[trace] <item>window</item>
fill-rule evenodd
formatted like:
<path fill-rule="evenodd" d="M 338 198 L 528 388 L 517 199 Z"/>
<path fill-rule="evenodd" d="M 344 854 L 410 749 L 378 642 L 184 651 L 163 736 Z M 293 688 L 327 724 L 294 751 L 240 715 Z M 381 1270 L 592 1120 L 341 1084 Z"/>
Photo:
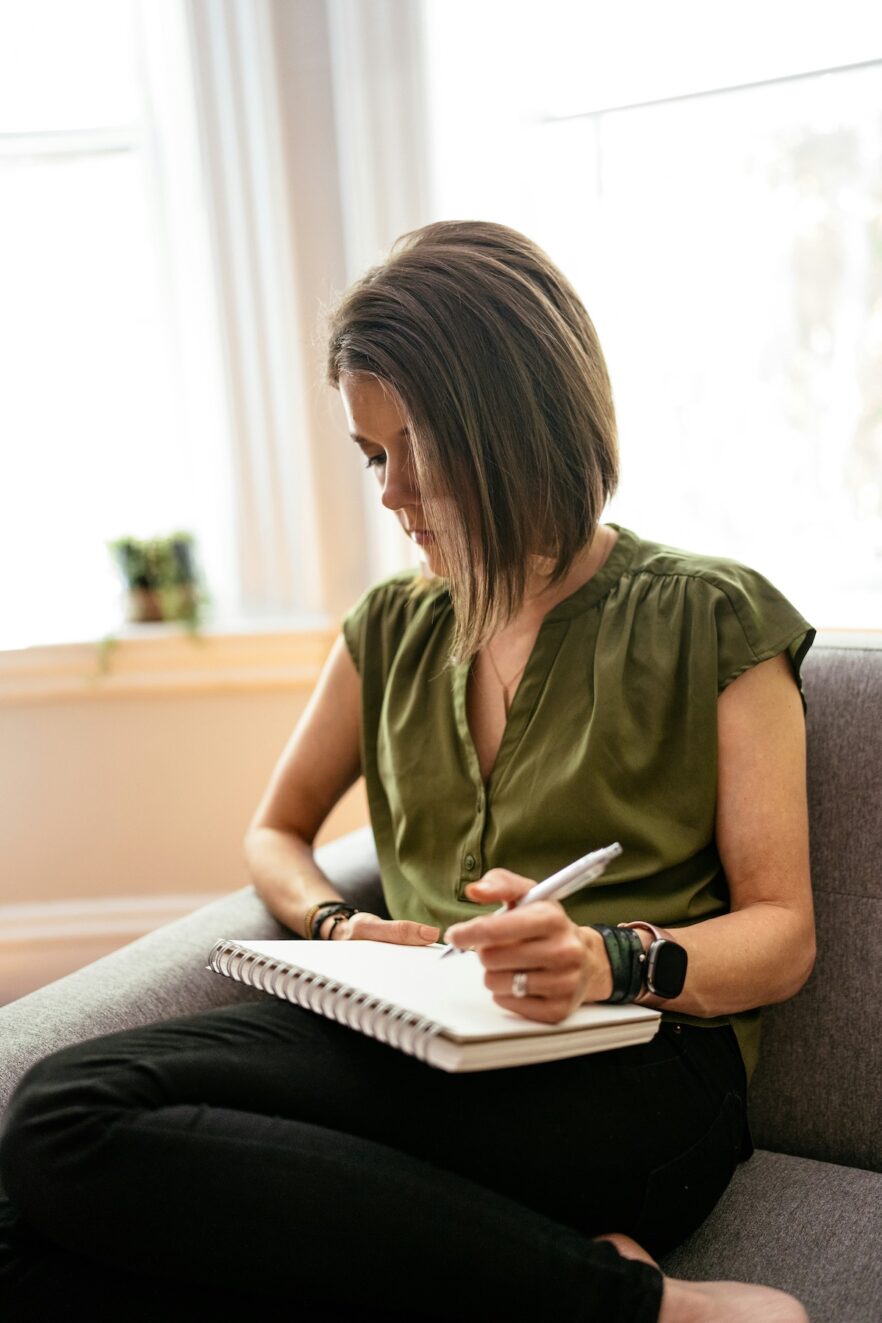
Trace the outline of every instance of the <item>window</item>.
<path fill-rule="evenodd" d="M 0 398 L 0 560 L 3 583 L 0 648 L 99 637 L 119 621 L 119 588 L 104 541 L 123 534 L 150 536 L 183 528 L 195 531 L 210 571 L 222 563 L 225 500 L 221 393 L 212 345 L 212 313 L 192 120 L 184 63 L 181 7 L 161 1 L 142 7 L 133 0 L 31 0 L 0 5 L 0 290 L 0 360 L 4 385 Z"/>
<path fill-rule="evenodd" d="M 820 627 L 879 628 L 882 620 L 882 24 L 846 0 L 824 24 L 803 5 L 732 5 L 733 25 L 720 22 L 721 7 L 687 3 L 590 6 L 549 0 L 537 26 L 534 6 L 488 3 L 467 13 L 459 1 L 425 0 L 439 215 L 480 215 L 514 224 L 541 242 L 575 282 L 594 320 L 609 362 L 620 422 L 623 479 L 609 515 L 651 538 L 742 559 L 764 572 Z"/>

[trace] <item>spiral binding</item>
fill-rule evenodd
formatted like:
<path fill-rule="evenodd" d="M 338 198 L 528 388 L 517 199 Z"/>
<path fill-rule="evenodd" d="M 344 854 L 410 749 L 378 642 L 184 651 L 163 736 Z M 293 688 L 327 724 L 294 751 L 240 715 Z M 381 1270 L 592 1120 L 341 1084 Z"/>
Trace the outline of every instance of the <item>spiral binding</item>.
<path fill-rule="evenodd" d="M 430 1041 L 443 1029 L 438 1023 L 383 999 L 298 967 L 286 961 L 275 959 L 220 940 L 209 955 L 209 967 L 215 971 L 317 1013 L 427 1062 Z"/>

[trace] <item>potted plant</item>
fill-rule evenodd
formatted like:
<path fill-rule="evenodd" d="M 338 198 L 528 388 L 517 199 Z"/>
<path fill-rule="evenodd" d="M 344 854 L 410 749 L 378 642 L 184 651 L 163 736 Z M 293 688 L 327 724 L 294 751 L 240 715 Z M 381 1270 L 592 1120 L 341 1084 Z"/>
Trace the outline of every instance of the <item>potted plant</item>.
<path fill-rule="evenodd" d="M 130 537 L 119 538 L 107 544 L 123 577 L 126 589 L 126 619 L 131 622 L 181 621 L 194 632 L 198 627 L 206 597 L 200 592 L 196 567 L 194 539 L 189 533 L 177 532 L 165 537 L 141 541 Z"/>

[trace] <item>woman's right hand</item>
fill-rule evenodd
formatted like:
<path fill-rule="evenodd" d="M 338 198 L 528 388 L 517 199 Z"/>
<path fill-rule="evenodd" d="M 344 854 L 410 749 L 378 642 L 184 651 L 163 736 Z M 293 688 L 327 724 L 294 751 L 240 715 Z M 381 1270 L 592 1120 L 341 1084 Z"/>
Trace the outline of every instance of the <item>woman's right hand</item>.
<path fill-rule="evenodd" d="M 349 918 L 343 919 L 334 927 L 332 940 L 369 940 L 416 946 L 426 946 L 438 941 L 440 928 L 412 921 L 383 919 L 367 912 L 358 912 Z M 319 936 L 325 938 L 334 917 L 330 916 L 320 926 Z"/>

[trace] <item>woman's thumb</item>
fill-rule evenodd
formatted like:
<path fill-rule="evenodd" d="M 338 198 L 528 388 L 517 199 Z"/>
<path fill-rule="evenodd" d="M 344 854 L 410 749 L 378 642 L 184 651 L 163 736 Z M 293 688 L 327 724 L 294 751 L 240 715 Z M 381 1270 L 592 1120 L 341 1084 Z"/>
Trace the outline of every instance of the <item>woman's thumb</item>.
<path fill-rule="evenodd" d="M 470 898 L 480 903 L 513 901 L 518 899 L 531 889 L 533 884 L 530 880 L 504 869 L 491 869 L 480 879 L 467 885 L 466 891 Z"/>

